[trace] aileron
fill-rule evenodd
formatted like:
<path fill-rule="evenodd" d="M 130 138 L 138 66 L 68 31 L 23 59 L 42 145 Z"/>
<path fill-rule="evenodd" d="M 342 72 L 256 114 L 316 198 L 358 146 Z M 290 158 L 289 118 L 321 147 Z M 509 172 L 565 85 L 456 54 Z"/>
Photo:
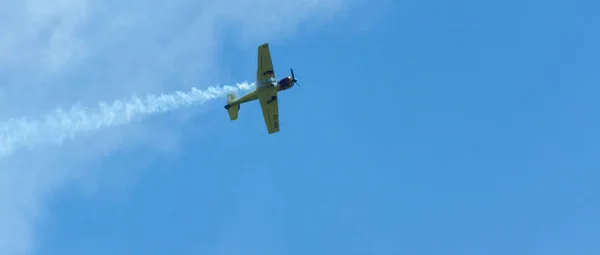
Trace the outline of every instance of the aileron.
<path fill-rule="evenodd" d="M 273 87 L 274 88 L 265 88 L 259 92 L 259 99 L 265 123 L 269 134 L 279 132 L 280 128 L 279 123 L 278 104 L 277 89 Z"/>
<path fill-rule="evenodd" d="M 258 56 L 257 81 L 266 81 L 271 78 L 275 79 L 275 75 L 272 61 L 269 46 L 266 42 L 265 44 L 259 46 L 258 49 Z"/>

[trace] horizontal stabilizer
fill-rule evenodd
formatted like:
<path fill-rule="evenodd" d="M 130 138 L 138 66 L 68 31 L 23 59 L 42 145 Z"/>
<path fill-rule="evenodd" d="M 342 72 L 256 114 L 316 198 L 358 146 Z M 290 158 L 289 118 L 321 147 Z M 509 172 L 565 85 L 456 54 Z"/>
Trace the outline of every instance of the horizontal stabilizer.
<path fill-rule="evenodd" d="M 225 109 L 227 109 L 230 120 L 236 120 L 238 117 L 238 112 L 240 108 L 240 103 L 231 105 L 229 104 L 233 102 L 236 100 L 236 96 L 235 93 L 231 92 L 227 94 L 227 104 L 225 107 Z"/>
<path fill-rule="evenodd" d="M 238 117 L 238 113 L 240 108 L 240 104 L 236 104 L 238 105 L 230 105 L 227 109 L 230 119 L 231 120 L 236 120 Z"/>

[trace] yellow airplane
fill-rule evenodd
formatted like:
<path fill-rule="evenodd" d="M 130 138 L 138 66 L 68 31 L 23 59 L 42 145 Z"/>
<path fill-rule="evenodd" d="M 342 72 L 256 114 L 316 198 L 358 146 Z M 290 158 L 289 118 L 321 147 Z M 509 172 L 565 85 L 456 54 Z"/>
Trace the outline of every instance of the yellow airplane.
<path fill-rule="evenodd" d="M 238 119 L 238 113 L 241 104 L 258 99 L 261 107 L 268 133 L 272 134 L 280 131 L 278 108 L 278 92 L 289 89 L 298 83 L 291 68 L 291 75 L 280 80 L 276 81 L 268 43 L 258 46 L 258 62 L 256 86 L 255 90 L 239 98 L 233 93 L 227 94 L 227 103 L 225 106 L 228 112 L 231 121 Z"/>

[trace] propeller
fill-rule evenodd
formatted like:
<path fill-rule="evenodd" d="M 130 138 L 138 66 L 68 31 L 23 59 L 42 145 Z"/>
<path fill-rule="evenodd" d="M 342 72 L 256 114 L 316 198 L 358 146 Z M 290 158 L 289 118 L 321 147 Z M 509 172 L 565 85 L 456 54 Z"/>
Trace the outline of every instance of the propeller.
<path fill-rule="evenodd" d="M 300 87 L 297 81 L 297 79 L 296 79 L 292 68 L 290 68 L 292 78 L 292 82 L 293 84 L 297 84 L 298 86 L 299 87 Z"/>

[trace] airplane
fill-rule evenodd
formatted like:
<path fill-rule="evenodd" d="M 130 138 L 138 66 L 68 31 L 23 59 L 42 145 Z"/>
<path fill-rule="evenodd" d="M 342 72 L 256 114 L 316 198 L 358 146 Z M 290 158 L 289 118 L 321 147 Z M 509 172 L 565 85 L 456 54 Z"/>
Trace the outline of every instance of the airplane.
<path fill-rule="evenodd" d="M 238 119 L 238 114 L 241 104 L 258 99 L 261 107 L 268 134 L 278 133 L 280 130 L 278 108 L 278 92 L 289 89 L 298 83 L 294 75 L 293 69 L 290 69 L 291 75 L 280 80 L 276 81 L 268 43 L 266 43 L 258 46 L 257 70 L 256 79 L 256 90 L 237 98 L 234 92 L 228 94 L 225 109 L 227 109 L 231 121 Z"/>

